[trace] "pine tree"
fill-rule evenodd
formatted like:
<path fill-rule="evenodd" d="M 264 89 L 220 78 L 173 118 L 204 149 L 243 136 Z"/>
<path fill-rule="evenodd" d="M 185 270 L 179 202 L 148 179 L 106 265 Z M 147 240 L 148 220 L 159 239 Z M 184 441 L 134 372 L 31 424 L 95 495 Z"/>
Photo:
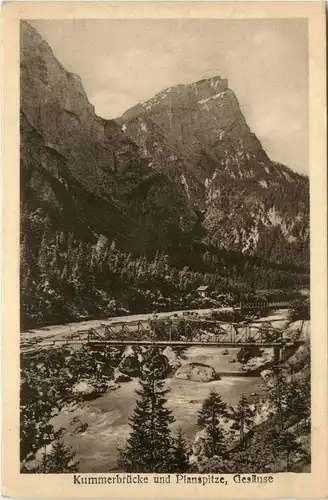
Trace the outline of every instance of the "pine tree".
<path fill-rule="evenodd" d="M 226 446 L 224 432 L 221 426 L 220 422 L 217 423 L 211 422 L 206 426 L 206 437 L 204 445 L 204 452 L 206 457 L 210 458 L 214 456 L 222 456 L 226 450 Z"/>
<path fill-rule="evenodd" d="M 246 430 L 251 428 L 254 424 L 253 419 L 253 413 L 250 408 L 247 399 L 245 395 L 242 395 L 239 401 L 237 408 L 235 412 L 235 417 L 236 419 L 231 428 L 240 431 L 240 441 L 243 441 L 245 434 Z"/>
<path fill-rule="evenodd" d="M 173 445 L 172 462 L 172 466 L 170 472 L 187 472 L 190 468 L 189 464 L 189 460 L 188 458 L 190 453 L 190 449 L 186 440 L 183 432 L 181 426 L 179 426 L 177 432 L 176 439 L 175 437 Z"/>
<path fill-rule="evenodd" d="M 284 456 L 286 460 L 286 472 L 290 472 L 290 458 L 298 453 L 305 456 L 306 454 L 297 441 L 295 435 L 285 430 L 283 431 L 274 433 L 272 437 L 276 453 Z"/>
<path fill-rule="evenodd" d="M 36 473 L 44 473 L 42 474 L 51 473 L 70 473 L 77 472 L 78 468 L 79 462 L 74 460 L 75 454 L 72 450 L 64 445 L 63 441 L 59 440 L 54 443 L 50 452 L 51 453 L 44 452 L 42 456 L 42 461 L 39 467 L 38 467 L 31 472 Z"/>
<path fill-rule="evenodd" d="M 222 400 L 221 396 L 215 391 L 211 390 L 208 397 L 204 401 L 201 409 L 198 415 L 198 419 L 197 424 L 200 426 L 205 426 L 214 421 L 222 417 L 227 415 L 227 407 L 226 403 Z"/>
<path fill-rule="evenodd" d="M 297 435 L 299 435 L 299 424 L 300 420 L 309 418 L 311 411 L 311 405 L 310 382 L 308 379 L 302 383 L 291 379 L 286 397 L 286 409 L 285 413 L 289 416 L 293 416 L 297 418 L 296 427 Z"/>
<path fill-rule="evenodd" d="M 45 232 L 44 231 L 42 238 L 39 251 L 38 256 L 37 262 L 40 275 L 43 281 L 48 277 L 49 269 L 48 248 L 49 244 L 48 246 L 49 235 Z"/>
<path fill-rule="evenodd" d="M 287 405 L 287 401 L 289 386 L 287 378 L 280 365 L 277 363 L 273 366 L 274 380 L 274 387 L 270 390 L 269 396 L 276 410 L 278 419 L 278 425 L 281 431 L 284 429 L 285 423 L 285 417 L 284 413 Z"/>
<path fill-rule="evenodd" d="M 221 396 L 214 391 L 211 391 L 208 397 L 204 401 L 198 416 L 198 425 L 204 427 L 206 431 L 206 439 L 204 445 L 204 449 L 205 455 L 209 458 L 215 455 L 221 456 L 225 452 L 226 448 L 224 432 L 220 421 L 227 416 L 227 405 L 222 400 Z"/>
<path fill-rule="evenodd" d="M 120 457 L 118 463 L 119 467 L 123 469 L 127 472 L 141 472 L 145 473 L 156 472 L 168 472 L 171 466 L 172 460 L 172 441 L 169 426 L 174 420 L 172 412 L 165 407 L 167 400 L 166 396 L 169 390 L 164 388 L 163 375 L 163 369 L 159 361 L 158 349 L 152 349 L 147 360 L 146 360 L 140 380 L 141 389 L 135 391 L 139 397 L 133 414 L 130 420 L 132 431 L 124 450 L 120 450 Z"/>

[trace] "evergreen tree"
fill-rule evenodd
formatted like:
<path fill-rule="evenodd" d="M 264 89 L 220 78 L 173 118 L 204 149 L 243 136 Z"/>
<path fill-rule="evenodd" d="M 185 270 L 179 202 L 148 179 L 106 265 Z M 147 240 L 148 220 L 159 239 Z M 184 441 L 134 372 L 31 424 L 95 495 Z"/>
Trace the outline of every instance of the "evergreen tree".
<path fill-rule="evenodd" d="M 242 395 L 239 401 L 237 408 L 235 412 L 235 417 L 236 419 L 232 426 L 231 425 L 232 429 L 240 431 L 240 441 L 244 441 L 243 440 L 245 436 L 245 432 L 252 427 L 254 423 L 253 418 L 253 413 L 250 408 L 247 399 L 245 395 Z"/>
<path fill-rule="evenodd" d="M 163 369 L 159 360 L 160 359 L 158 349 L 152 349 L 145 363 L 140 380 L 141 389 L 135 391 L 139 397 L 133 414 L 130 420 L 132 431 L 124 450 L 120 450 L 120 457 L 118 463 L 119 467 L 122 468 L 127 472 L 141 472 L 146 473 L 155 472 L 160 473 L 169 471 L 172 463 L 172 441 L 169 426 L 174 420 L 172 412 L 165 407 L 167 400 L 166 396 L 169 390 L 164 388 L 163 375 Z"/>
<path fill-rule="evenodd" d="M 291 379 L 286 397 L 286 408 L 285 412 L 287 416 L 293 416 L 297 418 L 296 427 L 297 435 L 299 435 L 299 424 L 300 420 L 309 418 L 311 411 L 311 403 L 310 384 L 309 380 L 302 383 Z"/>
<path fill-rule="evenodd" d="M 211 391 L 208 397 L 205 399 L 198 416 L 198 425 L 204 427 L 206 431 L 206 439 L 204 445 L 204 451 L 206 456 L 210 458 L 216 455 L 220 456 L 224 454 L 226 450 L 226 446 L 224 432 L 221 423 L 222 419 L 227 416 L 227 405 L 222 400 L 221 396 L 214 391 Z"/>
<path fill-rule="evenodd" d="M 170 472 L 187 472 L 190 468 L 189 464 L 189 460 L 188 458 L 190 453 L 190 449 L 188 444 L 184 436 L 181 426 L 178 426 L 177 434 L 174 440 L 173 446 L 172 461 L 172 466 Z"/>
<path fill-rule="evenodd" d="M 222 417 L 227 415 L 227 407 L 226 403 L 222 400 L 221 396 L 215 391 L 211 390 L 208 397 L 204 401 L 201 409 L 198 415 L 197 425 L 205 427 L 207 425 L 211 422 L 216 421 Z"/>
<path fill-rule="evenodd" d="M 289 472 L 291 464 L 290 461 L 291 457 L 297 454 L 301 454 L 301 455 L 305 456 L 306 454 L 297 441 L 295 435 L 285 430 L 283 431 L 274 433 L 272 437 L 275 449 L 277 454 L 281 455 L 285 458 L 286 462 L 286 472 Z"/>
<path fill-rule="evenodd" d="M 73 473 L 78 471 L 79 462 L 74 460 L 75 454 L 72 450 L 64 445 L 63 441 L 59 440 L 59 441 L 54 442 L 50 453 L 44 452 L 42 457 L 42 461 L 39 467 L 35 468 L 30 472 L 37 473 Z"/>
<path fill-rule="evenodd" d="M 44 281 L 48 276 L 49 270 L 49 261 L 48 257 L 49 235 L 45 232 L 44 231 L 42 238 L 38 255 L 37 263 L 41 279 Z"/>
<path fill-rule="evenodd" d="M 225 453 L 226 449 L 226 445 L 224 432 L 219 421 L 216 423 L 212 422 L 206 426 L 206 437 L 204 445 L 204 452 L 207 457 L 210 458 L 214 456 L 221 456 Z"/>
<path fill-rule="evenodd" d="M 289 390 L 289 386 L 286 374 L 283 371 L 281 367 L 278 363 L 275 363 L 273 367 L 274 379 L 274 386 L 269 393 L 269 397 L 274 406 L 277 414 L 278 420 L 278 426 L 280 430 L 283 430 L 285 426 L 285 410 L 287 406 L 287 399 Z"/>

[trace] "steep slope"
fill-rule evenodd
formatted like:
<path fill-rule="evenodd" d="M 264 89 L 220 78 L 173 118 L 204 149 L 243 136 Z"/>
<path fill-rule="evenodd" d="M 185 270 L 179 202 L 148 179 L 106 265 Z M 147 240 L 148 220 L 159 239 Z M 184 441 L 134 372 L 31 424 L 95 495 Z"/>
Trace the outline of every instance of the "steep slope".
<path fill-rule="evenodd" d="M 219 304 L 224 294 L 231 298 L 259 289 L 307 286 L 308 204 L 308 181 L 285 168 L 271 162 L 250 130 L 227 83 L 219 78 L 168 89 L 143 105 L 138 105 L 118 120 L 105 120 L 96 115 L 77 76 L 67 72 L 56 59 L 50 48 L 29 24 L 21 22 L 21 107 L 20 111 L 21 183 L 21 323 L 23 328 L 84 318 L 161 310 L 173 310 Z M 200 285 L 212 285 L 214 296 L 203 300 L 196 291 Z"/>
<path fill-rule="evenodd" d="M 187 85 L 180 85 L 161 92 L 146 102 L 133 107 L 116 120 L 122 126 L 122 130 L 138 144 L 144 157 L 151 159 L 153 167 L 161 171 L 166 171 L 176 183 L 183 186 L 189 207 L 201 210 L 204 218 L 203 225 L 207 233 L 203 240 L 216 246 L 263 257 L 278 262 L 296 262 L 302 265 L 308 265 L 309 225 L 309 190 L 308 179 L 269 159 L 255 135 L 250 131 L 233 91 L 229 89 L 227 80 L 216 77 Z"/>
<path fill-rule="evenodd" d="M 201 242 L 203 254 L 207 245 L 212 253 L 216 249 L 231 250 L 281 263 L 308 266 L 309 228 L 308 179 L 269 159 L 255 135 L 251 133 L 234 94 L 229 88 L 227 81 L 217 77 L 187 85 L 180 85 L 161 92 L 148 101 L 129 110 L 118 120 L 105 120 L 97 116 L 88 100 L 79 77 L 67 72 L 57 60 L 49 46 L 29 24 L 21 22 L 21 198 L 23 209 L 29 211 L 41 208 L 55 228 L 75 233 L 79 238 L 93 240 L 100 234 L 115 240 L 124 251 L 152 255 L 158 250 L 172 253 L 177 249 L 178 259 L 197 242 Z"/>
<path fill-rule="evenodd" d="M 184 230 L 189 230 L 197 218 L 185 201 L 183 186 L 175 186 L 164 172 L 155 171 L 141 155 L 136 144 L 129 138 L 124 136 L 119 125 L 114 120 L 105 120 L 97 116 L 88 100 L 79 77 L 66 71 L 54 56 L 50 48 L 29 24 L 21 22 L 21 201 L 27 211 L 42 206 L 54 225 L 75 232 L 81 237 L 92 239 L 98 234 L 103 234 L 111 239 L 115 238 L 121 247 L 129 251 L 154 253 L 157 249 L 165 249 Z"/>

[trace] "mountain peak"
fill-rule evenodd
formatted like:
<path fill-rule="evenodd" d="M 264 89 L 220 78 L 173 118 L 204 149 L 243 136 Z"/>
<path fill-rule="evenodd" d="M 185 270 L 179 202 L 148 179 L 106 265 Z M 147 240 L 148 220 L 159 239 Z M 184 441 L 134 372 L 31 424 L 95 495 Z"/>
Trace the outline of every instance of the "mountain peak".
<path fill-rule="evenodd" d="M 228 83 L 227 79 L 223 79 L 219 76 L 215 76 L 207 79 L 203 79 L 196 82 L 169 87 L 159 92 L 149 99 L 142 103 L 138 104 L 127 111 L 123 115 L 124 118 L 136 117 L 143 113 L 145 109 L 148 113 L 151 110 L 155 112 L 163 108 L 189 108 L 209 99 L 221 96 L 223 98 L 224 93 L 229 91 L 235 99 L 234 93 L 228 88 Z M 121 117 L 117 119 L 121 122 Z"/>
<path fill-rule="evenodd" d="M 147 101 L 128 110 L 118 121 L 104 120 L 97 116 L 85 93 L 80 78 L 66 71 L 54 55 L 50 47 L 28 23 L 22 22 L 21 38 L 21 165 L 23 193 L 22 198 L 30 207 L 42 206 L 57 224 L 63 224 L 71 231 L 84 231 L 92 238 L 99 233 L 115 239 L 121 248 L 142 252 L 166 251 L 187 237 L 202 238 L 202 244 L 255 255 L 277 261 L 290 254 L 292 261 L 304 262 L 304 247 L 308 248 L 308 181 L 282 166 L 271 162 L 255 135 L 250 131 L 234 93 L 228 86 L 227 80 L 217 76 L 165 89 Z M 194 224 L 200 227 L 195 237 Z M 199 211 L 203 217 L 198 221 Z"/>

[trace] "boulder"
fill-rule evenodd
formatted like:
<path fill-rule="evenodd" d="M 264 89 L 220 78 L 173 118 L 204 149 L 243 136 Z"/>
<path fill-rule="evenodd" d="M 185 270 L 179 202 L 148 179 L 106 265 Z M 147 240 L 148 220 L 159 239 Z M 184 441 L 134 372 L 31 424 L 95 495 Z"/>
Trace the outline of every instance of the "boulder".
<path fill-rule="evenodd" d="M 238 362 L 243 364 L 248 362 L 251 358 L 259 357 L 263 354 L 262 353 L 261 349 L 257 346 L 246 346 L 248 347 L 243 347 L 238 351 L 237 356 L 237 360 Z"/>
<path fill-rule="evenodd" d="M 261 377 L 265 383 L 266 387 L 268 388 L 272 388 L 274 385 L 273 375 L 273 371 L 268 369 L 261 371 Z"/>
<path fill-rule="evenodd" d="M 211 366 L 200 363 L 189 363 L 180 367 L 175 374 L 175 377 L 179 379 L 198 381 L 207 382 L 214 380 L 219 379 L 219 376 Z"/>
<path fill-rule="evenodd" d="M 310 364 L 310 347 L 309 343 L 304 343 L 306 344 L 301 345 L 289 359 L 288 362 L 289 366 L 295 371 L 298 371 Z"/>
<path fill-rule="evenodd" d="M 181 365 L 181 363 L 176 354 L 170 346 L 168 346 L 164 349 L 162 354 L 167 358 L 170 365 L 172 369 L 176 369 L 180 367 Z"/>
<path fill-rule="evenodd" d="M 127 382 L 131 380 L 131 377 L 125 373 L 120 372 L 119 370 L 115 370 L 114 377 L 114 383 L 116 384 L 120 382 Z"/>
<path fill-rule="evenodd" d="M 108 390 L 112 390 L 115 384 L 112 380 L 107 381 L 104 379 L 98 379 L 94 377 L 93 378 L 81 380 L 75 384 L 72 388 L 72 392 L 77 395 L 77 399 L 89 400 L 98 397 L 103 394 Z"/>
<path fill-rule="evenodd" d="M 261 356 L 259 357 L 253 357 L 247 361 L 248 362 L 244 364 L 242 368 L 244 372 L 251 373 L 257 373 L 262 370 L 271 365 L 273 361 L 274 357 L 273 349 L 266 349 L 261 352 Z"/>
<path fill-rule="evenodd" d="M 284 340 L 295 341 L 299 339 L 303 330 L 304 324 L 303 326 L 304 321 L 300 320 L 297 320 L 297 321 L 290 323 L 288 327 L 283 331 L 283 336 Z"/>
<path fill-rule="evenodd" d="M 141 369 L 140 362 L 137 355 L 133 354 L 131 354 L 124 357 L 118 366 L 120 372 L 131 377 L 139 377 L 141 374 Z"/>
<path fill-rule="evenodd" d="M 72 391 L 73 393 L 87 396 L 91 395 L 95 393 L 95 387 L 89 382 L 85 380 L 82 380 L 78 382 L 72 387 Z"/>

